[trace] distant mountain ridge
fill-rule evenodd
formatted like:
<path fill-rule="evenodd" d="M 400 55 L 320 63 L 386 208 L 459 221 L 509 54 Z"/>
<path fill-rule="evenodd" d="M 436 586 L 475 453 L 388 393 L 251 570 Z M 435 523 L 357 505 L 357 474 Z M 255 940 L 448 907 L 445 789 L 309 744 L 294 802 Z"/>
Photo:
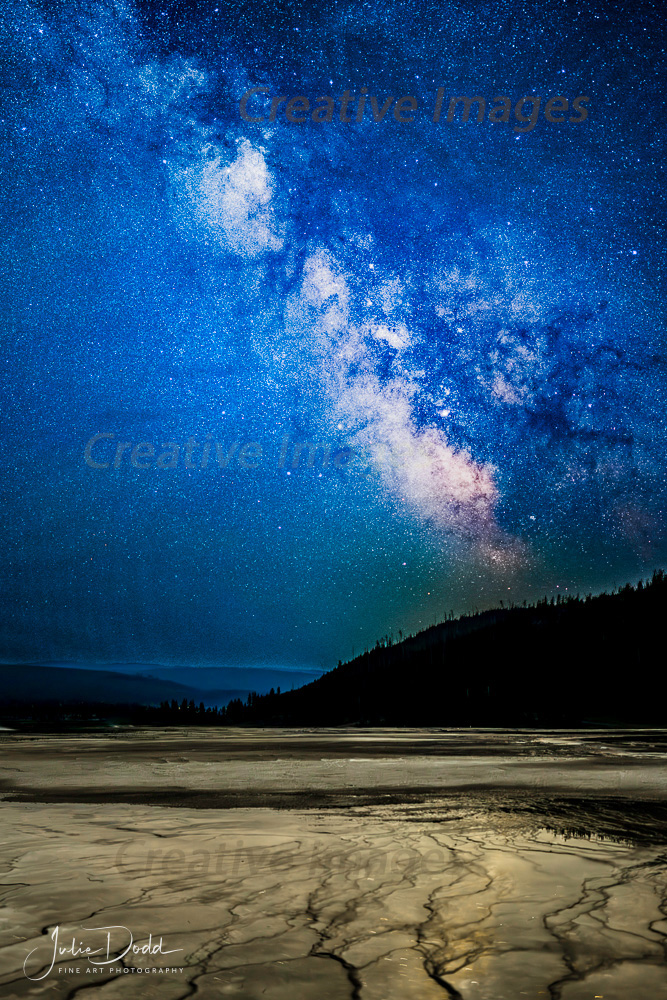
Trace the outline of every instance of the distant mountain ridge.
<path fill-rule="evenodd" d="M 262 668 L 224 668 L 169 667 L 133 665 L 133 673 L 109 669 L 37 664 L 0 664 L 0 706 L 9 702 L 35 702 L 60 701 L 66 704 L 89 703 L 158 705 L 162 702 L 175 700 L 180 704 L 183 699 L 207 706 L 223 706 L 233 699 L 246 700 L 251 691 L 269 692 L 272 687 L 289 688 L 296 681 L 302 683 L 312 680 L 318 673 Z"/>
<path fill-rule="evenodd" d="M 185 698 L 217 704 L 224 704 L 232 698 L 241 696 L 242 692 L 236 689 L 227 691 L 203 692 L 192 687 L 164 680 L 101 670 L 92 670 L 24 664 L 14 665 L 0 665 L 0 705 L 13 702 L 34 703 L 50 701 L 59 701 L 68 704 L 87 702 L 91 703 L 159 705 L 161 701 L 175 699 L 180 703 Z"/>
<path fill-rule="evenodd" d="M 323 670 L 298 670 L 286 668 L 282 669 L 270 667 L 176 667 L 150 666 L 141 670 L 141 674 L 171 681 L 205 691 L 225 689 L 244 690 L 246 694 L 251 691 L 268 692 L 271 687 L 286 690 L 308 683 L 322 675 Z"/>

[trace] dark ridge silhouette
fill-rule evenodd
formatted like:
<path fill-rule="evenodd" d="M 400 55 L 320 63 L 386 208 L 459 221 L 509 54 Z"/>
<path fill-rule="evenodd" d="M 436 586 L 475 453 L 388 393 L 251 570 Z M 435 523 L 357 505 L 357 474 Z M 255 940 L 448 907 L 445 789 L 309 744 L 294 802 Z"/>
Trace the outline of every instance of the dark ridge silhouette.
<path fill-rule="evenodd" d="M 0 698 L 0 720 L 23 725 L 75 726 L 108 722 L 159 725 L 335 726 L 339 725 L 529 727 L 604 725 L 664 726 L 666 721 L 665 623 L 667 619 L 667 577 L 657 570 L 650 580 L 597 596 L 546 598 L 531 606 L 501 608 L 448 620 L 395 643 L 389 635 L 367 651 L 298 689 L 235 697 L 223 708 L 202 699 L 205 693 L 180 688 L 178 697 L 164 700 L 164 694 L 176 694 L 179 685 L 150 678 L 132 678 L 132 685 L 118 686 L 119 675 L 109 675 L 115 682 L 104 689 L 104 674 L 98 671 L 94 687 L 81 684 L 85 671 L 39 668 L 45 676 L 32 674 L 36 668 L 0 668 L 4 689 Z M 53 689 L 48 685 L 62 682 L 68 672 L 77 686 Z M 167 684 L 167 688 L 148 690 L 141 686 Z"/>
<path fill-rule="evenodd" d="M 666 720 L 665 624 L 667 620 L 667 580 L 663 571 L 656 571 L 651 580 L 598 596 L 545 598 L 532 606 L 502 608 L 446 621 L 396 643 L 388 636 L 371 649 L 297 690 L 280 694 L 250 695 L 246 703 L 233 699 L 221 715 L 227 724 L 322 726 L 347 724 L 404 726 L 548 726 L 621 723 L 664 725 Z"/>

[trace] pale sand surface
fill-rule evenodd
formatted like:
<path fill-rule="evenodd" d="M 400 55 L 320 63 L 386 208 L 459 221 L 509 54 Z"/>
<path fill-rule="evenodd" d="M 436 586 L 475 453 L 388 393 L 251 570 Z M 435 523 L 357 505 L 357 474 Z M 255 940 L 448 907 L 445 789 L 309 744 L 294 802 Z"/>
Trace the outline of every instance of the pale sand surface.
<path fill-rule="evenodd" d="M 467 1000 L 518 1000 L 523 997 L 571 1000 L 652 1000 L 667 996 L 667 783 L 664 733 L 532 734 L 453 732 L 307 733 L 175 730 L 63 737 L 1 734 L 0 749 L 4 799 L 0 804 L 2 922 L 0 926 L 0 996 L 31 997 L 230 997 L 276 1000 L 385 1000 L 460 996 Z M 171 955 L 129 955 L 96 973 L 85 957 L 71 958 L 37 982 L 50 965 L 55 926 L 61 942 L 101 943 L 100 927 L 113 926 L 112 958 L 132 938 L 141 945 L 160 940 Z M 300 801 L 300 808 L 263 808 L 266 794 L 279 806 Z M 167 973 L 121 971 L 131 967 L 179 970 Z"/>

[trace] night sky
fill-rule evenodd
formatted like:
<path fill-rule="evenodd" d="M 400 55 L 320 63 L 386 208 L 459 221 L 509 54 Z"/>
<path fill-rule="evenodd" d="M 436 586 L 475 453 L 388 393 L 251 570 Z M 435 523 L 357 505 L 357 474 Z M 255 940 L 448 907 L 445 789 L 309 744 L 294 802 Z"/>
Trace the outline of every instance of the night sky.
<path fill-rule="evenodd" d="M 665 290 L 665 31 L 662 5 L 486 3 L 468 11 L 458 3 L 233 4 L 4 3 L 0 17 L 2 64 L 0 191 L 2 367 L 0 631 L 3 661 L 333 666 L 386 634 L 418 630 L 446 615 L 557 593 L 600 591 L 667 564 L 667 502 Z M 536 122 L 475 120 L 446 120 L 449 100 L 456 95 L 542 99 Z M 250 87 L 267 87 L 247 105 L 250 116 L 267 115 L 272 96 L 335 97 L 333 122 L 288 122 L 283 102 L 274 121 L 244 122 L 238 101 Z M 414 122 L 374 118 L 369 99 L 415 95 Z M 546 101 L 587 95 L 585 121 L 547 122 Z M 349 89 L 354 118 L 363 86 L 369 90 L 361 122 L 339 121 L 340 94 Z M 440 122 L 431 120 L 439 86 L 445 95 Z"/>

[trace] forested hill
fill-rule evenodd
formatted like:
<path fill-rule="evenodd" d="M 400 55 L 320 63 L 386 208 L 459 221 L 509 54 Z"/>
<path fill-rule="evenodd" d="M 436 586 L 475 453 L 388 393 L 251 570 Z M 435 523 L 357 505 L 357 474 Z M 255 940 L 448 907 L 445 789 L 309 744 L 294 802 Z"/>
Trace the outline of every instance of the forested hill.
<path fill-rule="evenodd" d="M 389 639 L 298 690 L 261 696 L 251 695 L 246 703 L 232 701 L 224 714 L 229 723 L 321 726 L 346 724 L 455 726 L 574 725 L 595 721 L 654 725 L 667 724 L 665 632 L 667 628 L 667 580 L 661 570 L 652 579 L 610 594 L 540 601 L 535 606 L 498 609 L 442 623 L 394 644 Z"/>

